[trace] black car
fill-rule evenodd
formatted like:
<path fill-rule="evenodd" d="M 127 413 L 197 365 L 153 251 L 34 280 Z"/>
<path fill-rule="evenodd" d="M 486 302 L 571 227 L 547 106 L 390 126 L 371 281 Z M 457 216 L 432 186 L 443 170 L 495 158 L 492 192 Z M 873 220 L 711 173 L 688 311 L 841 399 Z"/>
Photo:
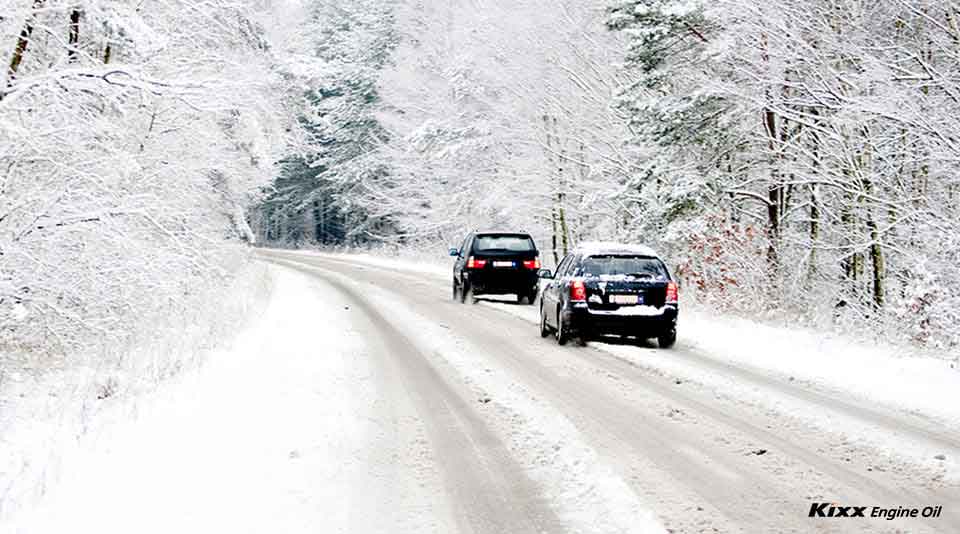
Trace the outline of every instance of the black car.
<path fill-rule="evenodd" d="M 453 268 L 453 298 L 462 302 L 470 301 L 474 303 L 478 295 L 492 294 L 493 295 L 516 294 L 519 302 L 535 303 L 538 292 L 540 262 L 539 253 L 530 234 L 513 232 L 474 232 L 467 236 L 459 249 L 454 248 L 450 249 L 450 255 L 457 258 Z"/>
<path fill-rule="evenodd" d="M 541 296 L 540 319 L 540 333 L 543 338 L 554 333 L 558 342 L 562 345 L 573 336 L 584 340 L 609 335 L 627 336 L 642 339 L 657 338 L 660 347 L 667 348 L 675 344 L 678 312 L 678 286 L 672 279 L 666 266 L 656 253 L 647 247 L 608 243 L 584 244 L 572 251 L 559 264 L 555 275 L 548 270 L 540 270 L 540 276 L 549 280 Z"/>

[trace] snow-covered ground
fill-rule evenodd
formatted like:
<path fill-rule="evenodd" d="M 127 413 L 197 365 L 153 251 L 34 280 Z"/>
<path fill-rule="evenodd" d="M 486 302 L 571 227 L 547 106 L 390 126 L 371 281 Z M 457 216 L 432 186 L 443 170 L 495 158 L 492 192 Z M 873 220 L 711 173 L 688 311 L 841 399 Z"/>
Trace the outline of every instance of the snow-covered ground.
<path fill-rule="evenodd" d="M 803 328 L 776 327 L 741 318 L 721 317 L 700 311 L 683 309 L 681 313 L 678 347 L 700 357 L 758 372 L 768 376 L 840 393 L 944 422 L 960 430 L 960 372 L 955 361 L 947 356 L 941 358 L 909 352 L 904 354 L 892 347 L 866 345 L 836 335 L 819 333 Z M 670 353 L 602 343 L 596 343 L 599 348 L 646 365 L 660 365 L 673 371 L 680 369 L 669 358 Z M 491 298 L 483 303 L 521 317 L 534 324 L 539 321 L 536 308 L 497 304 L 498 298 Z"/>
<path fill-rule="evenodd" d="M 353 327 L 341 297 L 317 287 L 307 277 L 274 268 L 275 293 L 262 319 L 238 339 L 233 349 L 208 355 L 206 364 L 171 381 L 140 403 L 135 418 L 115 421 L 84 440 L 84 447 L 62 469 L 61 479 L 33 509 L 0 526 L 1 532 L 28 533 L 96 532 L 101 533 L 157 532 L 354 532 L 350 516 L 375 514 L 375 509 L 363 509 L 356 496 L 382 484 L 376 473 L 388 461 L 376 460 L 380 421 L 370 417 L 377 398 L 364 357 L 365 341 Z M 412 518 L 403 518 L 409 531 L 437 530 Z M 398 489 L 413 498 L 421 491 L 419 483 Z M 388 532 L 392 529 L 369 520 L 370 532 Z"/>
<path fill-rule="evenodd" d="M 854 341 L 841 335 L 798 327 L 776 326 L 738 317 L 728 317 L 685 307 L 681 314 L 678 349 L 696 358 L 694 362 L 674 357 L 668 352 L 614 344 L 594 343 L 595 347 L 638 365 L 716 388 L 745 401 L 771 408 L 824 430 L 846 428 L 850 440 L 884 450 L 897 449 L 897 455 L 923 465 L 947 478 L 960 481 L 960 458 L 946 455 L 939 445 L 900 435 L 839 415 L 827 416 L 815 406 L 786 397 L 775 387 L 762 387 L 765 380 L 798 386 L 801 397 L 807 391 L 825 395 L 836 404 L 835 397 L 844 398 L 863 406 L 879 406 L 895 411 L 918 416 L 955 433 L 960 433 L 960 375 L 956 354 L 939 354 Z M 425 275 L 442 282 L 450 278 L 450 267 L 441 263 L 366 254 L 321 254 L 325 257 Z M 539 321 L 536 306 L 513 306 L 511 296 L 485 298 L 482 303 L 534 323 Z M 733 379 L 704 366 L 703 361 L 761 376 L 761 383 Z"/>
<path fill-rule="evenodd" d="M 776 373 L 781 376 L 824 386 L 873 401 L 899 407 L 907 411 L 948 420 L 960 428 L 960 371 L 957 367 L 956 355 L 944 354 L 939 357 L 886 346 L 864 344 L 837 335 L 800 328 L 777 327 L 739 318 L 728 318 L 694 312 L 685 314 L 684 321 L 688 333 L 685 337 L 687 345 L 710 357 Z"/>
<path fill-rule="evenodd" d="M 84 449 L 116 421 L 126 421 L 141 409 L 141 402 L 173 379 L 197 368 L 208 353 L 218 347 L 226 347 L 250 320 L 258 317 L 270 292 L 269 280 L 262 265 L 245 261 L 226 287 L 194 288 L 193 307 L 181 308 L 181 313 L 152 318 L 142 331 L 132 333 L 126 343 L 110 343 L 101 348 L 59 355 L 41 351 L 16 350 L 0 353 L 0 521 L 29 506 L 56 486 L 64 469 L 76 464 Z"/>
<path fill-rule="evenodd" d="M 960 367 L 957 354 L 933 354 L 887 346 L 864 344 L 833 333 L 817 332 L 807 328 L 775 326 L 743 318 L 721 316 L 695 309 L 684 308 L 681 313 L 680 342 L 683 348 L 697 351 L 703 357 L 769 373 L 787 380 L 811 384 L 831 390 L 841 391 L 863 399 L 941 420 L 960 430 Z M 445 280 L 450 279 L 450 266 L 442 264 L 364 254 L 320 254 L 332 258 L 348 258 L 352 261 L 376 266 L 421 273 Z M 533 322 L 538 322 L 536 307 L 508 306 L 498 308 Z M 631 351 L 607 346 L 621 355 Z M 488 300 L 488 305 L 504 299 L 495 297 Z"/>
<path fill-rule="evenodd" d="M 960 425 L 955 395 L 960 377 L 948 360 L 914 358 L 809 332 L 684 311 L 679 347 L 671 351 L 613 343 L 589 343 L 626 367 L 595 359 L 600 353 L 556 344 L 536 337 L 537 307 L 485 300 L 476 308 L 449 300 L 447 266 L 369 255 L 263 252 L 276 265 L 268 268 L 273 290 L 268 304 L 230 345 L 206 354 L 201 365 L 184 369 L 152 392 L 94 415 L 87 433 L 71 441 L 70 452 L 49 463 L 57 473 L 0 518 L 0 533 L 101 532 L 499 532 L 508 524 L 517 532 L 664 532 L 663 521 L 673 530 L 802 524 L 803 515 L 787 515 L 794 495 L 844 495 L 867 483 L 859 468 L 896 477 L 868 488 L 872 495 L 891 495 L 890 484 L 928 484 L 933 491 L 950 490 L 960 479 L 952 434 Z M 872 404 L 943 423 L 943 433 L 932 432 L 928 443 L 923 426 L 885 435 L 902 422 L 894 416 L 874 424 Z M 758 507 L 789 504 L 777 516 L 726 516 L 742 498 Z M 777 449 L 760 460 L 751 460 L 757 447 Z M 24 434 L 12 432 L 0 436 L 6 445 Z M 770 433 L 795 432 L 794 442 Z M 669 377 L 664 386 L 648 377 Z"/>
<path fill-rule="evenodd" d="M 873 500 L 897 499 L 896 483 L 951 492 L 959 480 L 956 420 L 949 405 L 951 383 L 959 376 L 945 358 L 902 357 L 836 337 L 829 339 L 801 329 L 773 327 L 712 316 L 685 309 L 680 342 L 675 350 L 658 350 L 654 345 L 590 342 L 590 346 L 615 357 L 603 359 L 595 350 L 560 346 L 536 336 L 537 308 L 510 303 L 510 298 L 483 299 L 478 307 L 450 302 L 448 267 L 395 258 L 302 252 L 277 252 L 266 256 L 315 270 L 322 277 L 359 281 L 365 294 L 423 344 L 463 371 L 465 382 L 509 419 L 536 421 L 523 411 L 549 398 L 547 409 L 560 408 L 561 417 L 575 423 L 575 433 L 593 428 L 589 442 L 599 439 L 594 432 L 612 431 L 642 454 L 657 457 L 655 464 L 633 470 L 629 486 L 634 492 L 657 466 L 670 466 L 668 477 L 691 477 L 710 501 L 750 493 L 757 506 L 774 505 L 777 492 L 786 492 L 780 507 L 818 495 L 835 500 L 859 488 L 874 488 Z M 930 385 L 922 402 L 886 388 L 897 380 L 887 371 L 859 370 L 867 376 L 848 379 L 843 372 L 859 365 L 852 362 L 833 375 L 819 368 L 849 352 L 889 363 L 899 360 L 918 373 L 914 378 Z M 704 523 L 688 512 L 698 498 L 676 493 L 676 482 L 660 480 L 640 506 L 656 501 L 655 510 L 669 519 L 668 528 L 684 530 L 706 524 L 726 528 L 717 514 L 733 511 L 732 502 L 719 505 Z M 540 472 L 533 464 L 528 469 L 543 484 L 578 471 L 558 468 L 569 456 L 555 457 L 537 446 L 554 443 L 557 451 L 571 452 L 562 439 L 550 434 L 529 439 L 515 429 L 510 434 L 519 458 L 530 453 L 550 467 Z M 602 488 L 602 461 L 595 470 L 581 470 L 580 488 Z M 631 399 L 609 416 L 603 413 L 612 393 L 620 391 Z M 573 510 L 591 499 L 566 501 L 562 492 L 550 498 L 559 511 Z M 623 476 L 628 451 L 609 452 L 614 440 L 604 459 L 618 464 L 615 473 Z M 760 453 L 769 463 L 762 473 L 752 473 L 753 465 L 738 459 Z M 450 351 L 451 332 L 468 333 L 464 351 Z M 794 367 L 776 367 L 774 358 L 794 358 Z M 848 489 L 839 491 L 834 482 L 815 482 L 822 472 Z M 772 474 L 783 480 L 763 490 L 764 479 Z M 690 417 L 697 412 L 688 429 L 677 431 L 677 423 Z M 764 518 L 755 518 L 745 525 L 765 530 Z M 609 517 L 619 517 L 631 507 L 613 507 Z M 804 345 L 785 341 L 799 336 L 817 343 Z M 772 523 L 780 528 L 784 523 L 804 516 L 786 516 Z M 869 473 L 888 473 L 879 487 Z M 662 427 L 652 422 L 662 415 L 671 422 Z M 503 319 L 503 313 L 525 319 L 518 323 Z M 716 476 L 732 487 L 711 486 Z M 716 444 L 731 446 L 732 452 L 715 451 Z M 565 428 L 555 422 L 531 428 Z M 641 433 L 625 438 L 632 426 Z M 575 479 L 559 485 L 578 487 Z"/>
<path fill-rule="evenodd" d="M 0 531 L 16 533 L 100 532 L 451 532 L 454 528 L 450 511 L 459 505 L 447 501 L 438 466 L 415 409 L 403 398 L 388 396 L 383 389 L 391 377 L 378 376 L 370 334 L 351 301 L 325 283 L 287 269 L 271 268 L 273 295 L 265 313 L 227 349 L 208 354 L 202 367 L 188 370 L 139 402 L 135 416 L 110 421 L 88 436 L 61 469 L 60 477 L 35 504 L 0 525 Z M 397 326 L 415 334 L 412 339 L 426 351 L 441 354 L 462 377 L 497 398 L 496 407 L 510 412 L 503 435 L 564 523 L 599 532 L 658 532 L 662 529 L 619 477 L 582 443 L 572 425 L 554 409 L 530 400 L 530 394 L 487 365 L 478 365 L 470 350 L 438 326 L 403 311 L 404 305 L 383 294 L 375 296 L 389 314 L 403 317 Z"/>
<path fill-rule="evenodd" d="M 366 297 L 377 302 L 378 306 L 425 351 L 434 354 L 452 367 L 479 399 L 487 399 L 499 412 L 499 417 L 492 422 L 508 445 L 511 453 L 538 484 L 545 497 L 562 521 L 576 532 L 614 533 L 619 532 L 655 533 L 662 530 L 652 514 L 614 470 L 585 442 L 576 428 L 564 414 L 545 402 L 512 376 L 509 370 L 498 366 L 467 340 L 451 333 L 448 327 L 416 313 L 403 301 L 392 294 L 367 284 L 355 285 Z M 415 268 L 417 264 L 390 262 L 391 268 Z M 356 284 L 348 277 L 338 277 L 341 284 Z"/>

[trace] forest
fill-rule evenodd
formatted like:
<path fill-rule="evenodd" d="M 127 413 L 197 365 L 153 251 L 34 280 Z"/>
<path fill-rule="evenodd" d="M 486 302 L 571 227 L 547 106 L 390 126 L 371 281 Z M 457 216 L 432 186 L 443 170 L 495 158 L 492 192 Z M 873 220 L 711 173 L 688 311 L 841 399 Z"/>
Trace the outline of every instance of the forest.
<path fill-rule="evenodd" d="M 669 255 L 688 295 L 716 311 L 775 318 L 934 347 L 955 347 L 960 277 L 957 268 L 960 63 L 960 4 L 940 1 L 767 1 L 609 0 L 602 1 L 374 2 L 315 3 L 319 54 L 331 70 L 324 86 L 310 91 L 310 153 L 285 164 L 272 195 L 261 206 L 257 227 L 265 241 L 288 246 L 340 244 L 440 250 L 474 228 L 521 228 L 534 233 L 554 264 L 577 241 L 602 239 L 649 243 Z"/>
<path fill-rule="evenodd" d="M 960 341 L 960 273 L 958 269 L 960 168 L 960 4 L 954 1 L 862 0 L 506 0 L 433 2 L 405 0 L 115 0 L 0 0 L 0 174 L 0 347 L 64 351 L 123 341 L 161 316 L 186 312 L 224 288 L 248 259 L 246 245 L 418 250 L 434 258 L 474 228 L 517 228 L 533 233 L 549 265 L 581 241 L 602 239 L 650 244 L 666 255 L 688 301 L 715 311 L 834 329 L 890 342 L 954 349 Z"/>

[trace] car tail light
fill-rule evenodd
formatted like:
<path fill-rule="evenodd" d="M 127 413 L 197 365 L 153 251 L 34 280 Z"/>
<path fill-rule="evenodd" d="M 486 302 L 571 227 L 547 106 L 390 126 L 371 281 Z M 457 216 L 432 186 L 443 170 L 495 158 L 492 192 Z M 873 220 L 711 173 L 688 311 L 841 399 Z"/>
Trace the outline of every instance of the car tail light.
<path fill-rule="evenodd" d="M 523 263 L 524 268 L 531 269 L 540 269 L 541 265 L 539 259 L 536 259 L 532 260 L 524 260 Z"/>
<path fill-rule="evenodd" d="M 666 304 L 678 304 L 678 285 L 672 281 L 668 282 L 666 290 Z"/>
<path fill-rule="evenodd" d="M 488 260 L 481 259 L 477 259 L 472 256 L 469 256 L 467 264 L 467 268 L 472 269 L 479 269 L 483 268 L 486 264 Z"/>
<path fill-rule="evenodd" d="M 581 280 L 575 280 L 571 282 L 570 291 L 570 301 L 586 301 L 586 290 L 584 282 Z"/>

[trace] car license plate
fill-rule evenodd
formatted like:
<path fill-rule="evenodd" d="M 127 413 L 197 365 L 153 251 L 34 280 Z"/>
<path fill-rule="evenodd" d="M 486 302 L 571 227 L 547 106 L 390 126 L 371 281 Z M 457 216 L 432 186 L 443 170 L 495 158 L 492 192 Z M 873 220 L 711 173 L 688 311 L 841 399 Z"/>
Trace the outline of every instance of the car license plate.
<path fill-rule="evenodd" d="M 638 295 L 610 295 L 610 302 L 614 304 L 625 305 L 632 305 L 640 303 L 640 299 Z"/>
<path fill-rule="evenodd" d="M 514 262 L 512 261 L 494 261 L 493 264 L 494 267 L 514 267 Z"/>

